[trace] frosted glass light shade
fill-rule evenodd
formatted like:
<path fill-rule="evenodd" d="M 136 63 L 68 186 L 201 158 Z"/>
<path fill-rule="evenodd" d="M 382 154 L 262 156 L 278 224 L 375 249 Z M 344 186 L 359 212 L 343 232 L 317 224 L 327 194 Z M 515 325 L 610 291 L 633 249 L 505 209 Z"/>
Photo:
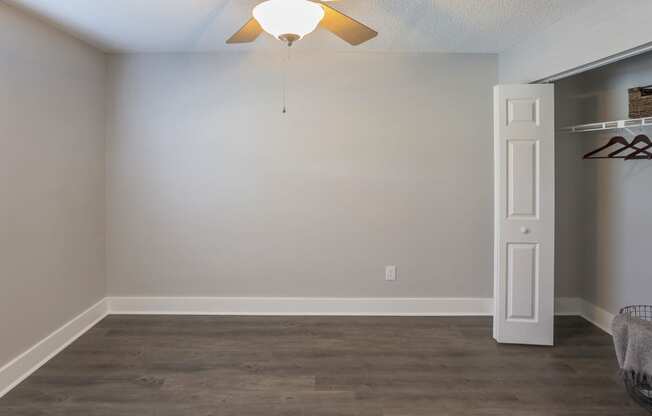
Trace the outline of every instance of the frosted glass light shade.
<path fill-rule="evenodd" d="M 263 29 L 274 37 L 279 38 L 283 35 L 296 35 L 301 38 L 315 30 L 317 26 L 324 17 L 324 9 L 319 5 L 307 0 L 268 0 L 256 6 L 253 10 L 253 15 Z"/>

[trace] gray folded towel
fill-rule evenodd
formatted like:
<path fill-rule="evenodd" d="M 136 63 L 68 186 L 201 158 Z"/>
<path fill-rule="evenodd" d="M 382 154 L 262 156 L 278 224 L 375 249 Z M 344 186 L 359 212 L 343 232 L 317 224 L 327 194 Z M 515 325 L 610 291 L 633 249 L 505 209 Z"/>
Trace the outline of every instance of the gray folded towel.
<path fill-rule="evenodd" d="M 637 318 L 625 313 L 615 317 L 612 324 L 614 342 L 617 358 L 622 372 L 633 381 L 637 383 L 645 382 L 652 383 L 652 321 L 647 321 Z"/>

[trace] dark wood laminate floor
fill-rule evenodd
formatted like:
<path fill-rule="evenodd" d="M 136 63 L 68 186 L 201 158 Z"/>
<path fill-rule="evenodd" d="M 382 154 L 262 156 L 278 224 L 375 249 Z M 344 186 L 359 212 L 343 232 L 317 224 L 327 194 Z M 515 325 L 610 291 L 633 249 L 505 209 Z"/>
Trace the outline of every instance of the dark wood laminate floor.
<path fill-rule="evenodd" d="M 348 416 L 531 415 L 643 416 L 648 414 L 631 402 L 617 379 L 615 358 L 610 337 L 579 317 L 561 317 L 556 322 L 557 346 L 553 348 L 497 345 L 491 338 L 491 319 L 482 317 L 431 318 L 413 317 L 212 317 L 168 316 L 109 316 L 0 400 L 0 415 L 114 416 L 131 415 L 309 416 L 334 415 Z"/>

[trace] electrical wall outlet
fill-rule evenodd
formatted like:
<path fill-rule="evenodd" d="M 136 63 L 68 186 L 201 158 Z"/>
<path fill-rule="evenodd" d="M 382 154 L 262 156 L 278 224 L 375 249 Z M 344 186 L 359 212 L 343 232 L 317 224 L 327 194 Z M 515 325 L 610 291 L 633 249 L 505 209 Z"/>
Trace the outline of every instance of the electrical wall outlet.
<path fill-rule="evenodd" d="M 386 266 L 385 273 L 385 280 L 388 281 L 396 281 L 397 279 L 397 267 L 392 265 L 393 266 Z"/>

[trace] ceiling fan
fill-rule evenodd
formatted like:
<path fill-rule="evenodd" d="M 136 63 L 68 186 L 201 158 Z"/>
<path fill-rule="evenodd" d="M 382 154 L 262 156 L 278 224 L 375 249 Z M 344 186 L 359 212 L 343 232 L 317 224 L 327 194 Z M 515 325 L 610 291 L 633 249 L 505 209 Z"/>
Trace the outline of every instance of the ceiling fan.
<path fill-rule="evenodd" d="M 295 42 L 313 31 L 319 26 L 331 32 L 343 40 L 354 46 L 366 42 L 379 34 L 374 30 L 324 3 L 334 0 L 265 0 L 253 8 L 253 17 L 225 43 L 230 44 L 253 42 L 264 31 L 291 46 Z"/>

